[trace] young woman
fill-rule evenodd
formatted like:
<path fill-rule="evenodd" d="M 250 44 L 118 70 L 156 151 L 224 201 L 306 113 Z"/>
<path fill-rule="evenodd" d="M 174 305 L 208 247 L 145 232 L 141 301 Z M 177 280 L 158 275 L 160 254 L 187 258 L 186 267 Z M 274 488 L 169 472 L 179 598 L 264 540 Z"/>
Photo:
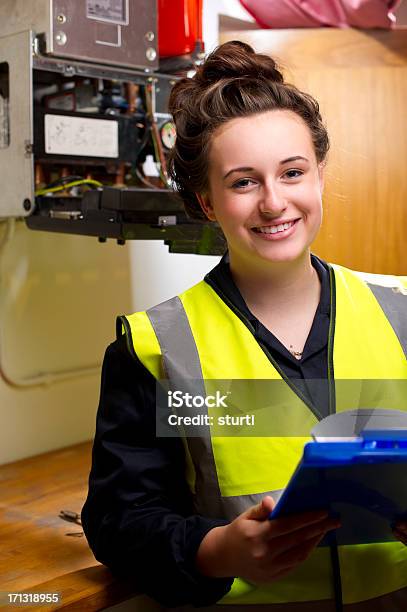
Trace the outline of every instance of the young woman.
<path fill-rule="evenodd" d="M 309 432 L 321 419 L 344 408 L 335 404 L 334 378 L 407 379 L 405 280 L 388 276 L 384 287 L 380 277 L 362 275 L 322 261 L 309 251 L 321 224 L 324 167 L 329 144 L 316 100 L 285 82 L 272 59 L 239 42 L 228 42 L 212 53 L 193 77 L 176 83 L 169 102 L 177 129 L 177 140 L 172 159 L 172 175 L 189 214 L 218 222 L 226 238 L 228 253 L 202 282 L 173 299 L 150 310 L 118 319 L 118 339 L 106 350 L 88 497 L 81 516 L 85 532 L 95 557 L 118 574 L 133 577 L 136 586 L 166 606 L 230 604 L 229 610 L 249 610 L 262 603 L 261 610 L 285 611 L 374 610 L 405 610 L 407 605 L 407 538 L 405 525 L 400 524 L 394 534 L 401 541 L 367 546 L 316 547 L 325 534 L 340 524 L 322 511 L 269 521 L 268 516 L 300 458 L 305 440 L 293 431 L 299 422 Z M 290 398 L 290 409 L 278 414 L 278 437 L 211 437 L 210 426 L 186 440 L 156 436 L 155 381 L 168 377 L 173 388 L 188 386 L 188 380 L 232 379 L 281 381 Z M 298 380 L 326 379 L 326 386 L 297 386 Z"/>

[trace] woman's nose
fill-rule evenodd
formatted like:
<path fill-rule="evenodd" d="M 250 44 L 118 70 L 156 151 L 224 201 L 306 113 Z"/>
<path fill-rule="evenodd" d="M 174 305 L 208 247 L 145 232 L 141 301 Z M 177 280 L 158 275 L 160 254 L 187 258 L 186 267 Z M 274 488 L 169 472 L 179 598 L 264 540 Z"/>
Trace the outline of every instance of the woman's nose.
<path fill-rule="evenodd" d="M 260 211 L 264 214 L 270 214 L 274 216 L 278 215 L 285 210 L 287 206 L 286 199 L 280 191 L 273 186 L 265 186 L 262 192 L 261 197 L 259 201 L 259 207 Z"/>

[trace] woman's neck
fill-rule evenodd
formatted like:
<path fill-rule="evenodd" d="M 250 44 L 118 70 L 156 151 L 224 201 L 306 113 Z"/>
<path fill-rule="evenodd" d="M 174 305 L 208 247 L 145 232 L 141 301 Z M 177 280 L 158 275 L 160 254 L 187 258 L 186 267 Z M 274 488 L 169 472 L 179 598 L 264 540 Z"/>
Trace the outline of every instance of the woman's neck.
<path fill-rule="evenodd" d="M 298 309 L 311 301 L 319 303 L 320 287 L 319 278 L 311 263 L 310 253 L 306 252 L 302 258 L 289 262 L 268 263 L 261 268 L 252 266 L 246 262 L 240 262 L 231 252 L 230 257 L 230 267 L 232 276 L 250 310 L 254 313 L 272 308 L 276 311 L 284 312 Z"/>

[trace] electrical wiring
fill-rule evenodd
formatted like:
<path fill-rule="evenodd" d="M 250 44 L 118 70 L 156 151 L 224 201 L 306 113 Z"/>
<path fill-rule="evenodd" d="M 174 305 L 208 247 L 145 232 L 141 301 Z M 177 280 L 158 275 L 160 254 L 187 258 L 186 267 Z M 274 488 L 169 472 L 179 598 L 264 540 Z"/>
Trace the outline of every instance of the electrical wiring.
<path fill-rule="evenodd" d="M 84 177 L 80 175 L 71 175 L 67 176 L 63 176 L 48 184 L 46 188 L 48 189 L 51 188 L 55 187 L 63 183 L 74 182 L 72 181 L 80 180 L 84 180 Z"/>
<path fill-rule="evenodd" d="M 145 185 L 148 187 L 158 191 L 164 189 L 164 188 L 159 187 L 148 181 L 141 173 L 138 168 L 135 168 L 134 172 L 139 180 Z"/>
<path fill-rule="evenodd" d="M 148 126 L 146 123 L 145 128 L 145 132 L 138 151 L 137 158 L 138 159 L 139 158 L 141 153 L 147 145 L 150 138 L 151 125 L 149 122 Z"/>
<path fill-rule="evenodd" d="M 72 182 L 54 187 L 41 189 L 35 192 L 35 196 L 39 196 L 44 195 L 48 193 L 54 193 L 68 189 L 75 186 L 84 185 L 91 185 L 97 187 L 101 187 L 104 185 L 98 181 L 91 179 L 83 179 L 79 180 L 73 181 Z"/>
<path fill-rule="evenodd" d="M 159 159 L 160 165 L 160 175 L 161 179 L 166 187 L 169 187 L 167 170 L 165 158 L 162 148 L 156 122 L 153 122 L 152 129 L 152 137 L 156 158 Z"/>
<path fill-rule="evenodd" d="M 141 153 L 144 149 L 148 143 L 150 139 L 151 124 L 146 123 L 145 128 L 145 132 L 139 148 L 136 160 L 132 165 L 131 170 L 132 175 L 136 175 L 139 180 L 150 187 L 158 188 L 157 187 L 148 182 L 148 181 L 140 172 L 137 167 L 137 162 L 140 157 Z"/>
<path fill-rule="evenodd" d="M 170 187 L 168 179 L 167 166 L 164 153 L 162 147 L 155 116 L 155 110 L 153 104 L 154 97 L 153 96 L 153 92 L 155 87 L 153 82 L 146 87 L 146 100 L 147 114 L 151 122 L 151 130 L 152 140 L 154 148 L 156 161 L 159 161 L 160 165 L 160 176 L 165 187 Z"/>

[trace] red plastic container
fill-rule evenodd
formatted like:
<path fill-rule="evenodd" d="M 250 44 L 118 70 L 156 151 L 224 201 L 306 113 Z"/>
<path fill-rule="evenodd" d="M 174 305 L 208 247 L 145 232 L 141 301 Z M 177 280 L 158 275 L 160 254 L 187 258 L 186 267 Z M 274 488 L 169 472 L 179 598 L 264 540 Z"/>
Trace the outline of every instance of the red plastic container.
<path fill-rule="evenodd" d="M 188 54 L 193 52 L 196 46 L 197 42 L 202 41 L 202 0 L 158 0 L 158 21 L 159 53 L 160 57 L 170 57 Z"/>

